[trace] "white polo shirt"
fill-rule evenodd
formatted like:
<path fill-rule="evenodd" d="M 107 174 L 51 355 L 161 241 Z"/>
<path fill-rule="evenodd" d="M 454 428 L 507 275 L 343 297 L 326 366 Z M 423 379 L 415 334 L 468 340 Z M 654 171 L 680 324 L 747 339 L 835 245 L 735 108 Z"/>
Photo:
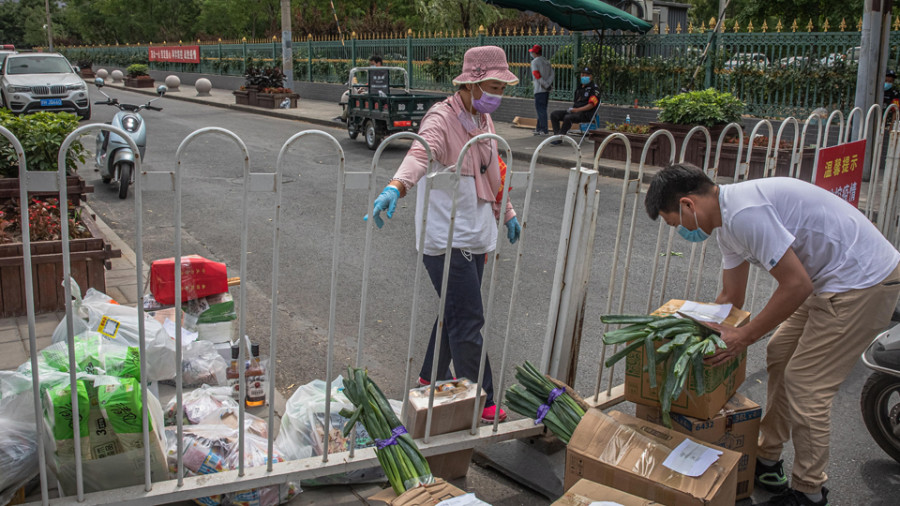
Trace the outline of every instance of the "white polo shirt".
<path fill-rule="evenodd" d="M 859 210 L 835 195 L 814 185 L 794 178 L 773 177 L 719 186 L 719 200 L 723 226 L 717 230 L 717 238 L 723 257 L 723 269 L 732 269 L 746 261 L 770 271 L 777 264 L 789 247 L 793 249 L 812 281 L 815 293 L 839 293 L 873 286 L 889 275 L 900 261 L 900 254 Z"/>

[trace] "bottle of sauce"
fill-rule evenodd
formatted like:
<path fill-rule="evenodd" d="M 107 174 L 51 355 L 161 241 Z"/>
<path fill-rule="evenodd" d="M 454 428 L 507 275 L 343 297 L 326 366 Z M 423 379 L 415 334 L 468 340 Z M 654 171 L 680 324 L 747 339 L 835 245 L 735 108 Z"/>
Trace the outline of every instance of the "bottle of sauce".
<path fill-rule="evenodd" d="M 226 377 L 228 386 L 232 389 L 231 391 L 233 399 L 240 402 L 240 371 L 238 368 L 239 353 L 240 353 L 239 345 L 232 345 L 231 350 L 231 359 L 230 364 L 226 371 Z"/>
<path fill-rule="evenodd" d="M 259 344 L 251 344 L 251 352 L 252 356 L 248 369 L 245 373 L 246 385 L 246 407 L 257 407 L 265 405 L 266 399 L 266 372 L 262 366 L 259 351 Z"/>

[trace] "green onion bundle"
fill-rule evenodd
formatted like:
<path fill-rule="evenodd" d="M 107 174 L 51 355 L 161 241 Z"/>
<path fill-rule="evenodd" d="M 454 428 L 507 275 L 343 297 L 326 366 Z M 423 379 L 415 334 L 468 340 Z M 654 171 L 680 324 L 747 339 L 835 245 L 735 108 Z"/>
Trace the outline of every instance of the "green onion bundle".
<path fill-rule="evenodd" d="M 715 354 L 717 348 L 725 349 L 726 345 L 719 336 L 711 330 L 689 319 L 669 316 L 623 315 L 607 315 L 601 317 L 601 323 L 629 325 L 606 333 L 602 337 L 604 344 L 610 345 L 631 342 L 604 361 L 607 368 L 644 346 L 647 358 L 646 368 L 649 377 L 650 387 L 657 388 L 660 383 L 664 386 L 658 393 L 664 425 L 671 428 L 670 410 L 673 401 L 681 395 L 689 376 L 690 368 L 693 368 L 697 391 L 701 394 L 705 393 L 703 378 L 704 357 Z M 657 364 L 665 362 L 662 372 L 662 378 L 657 378 Z M 655 343 L 665 339 L 669 340 L 657 348 Z"/>
<path fill-rule="evenodd" d="M 348 419 L 343 430 L 344 438 L 348 437 L 354 426 L 358 422 L 362 423 L 369 435 L 376 440 L 376 455 L 394 491 L 398 495 L 421 484 L 431 484 L 433 479 L 429 465 L 418 449 L 413 440 L 394 413 L 382 391 L 369 379 L 366 370 L 350 367 L 344 382 L 344 393 L 357 409 L 353 411 L 342 409 L 339 414 Z"/>
<path fill-rule="evenodd" d="M 559 439 L 568 444 L 573 432 L 585 413 L 576 401 L 562 389 L 558 387 L 538 371 L 530 362 L 526 361 L 524 366 L 516 366 L 516 378 L 522 385 L 512 385 L 506 392 L 505 403 L 512 411 L 534 419 L 539 423 L 543 422 Z"/>

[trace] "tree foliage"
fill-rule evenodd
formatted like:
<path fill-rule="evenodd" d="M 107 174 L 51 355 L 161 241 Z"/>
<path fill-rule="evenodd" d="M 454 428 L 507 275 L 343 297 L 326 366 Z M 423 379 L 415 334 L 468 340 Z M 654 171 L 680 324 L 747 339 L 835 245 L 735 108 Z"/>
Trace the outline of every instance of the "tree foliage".
<path fill-rule="evenodd" d="M 751 21 L 758 26 L 765 20 L 777 22 L 779 18 L 787 28 L 796 18 L 799 25 L 804 26 L 811 20 L 818 30 L 827 18 L 832 27 L 836 27 L 842 19 L 855 28 L 855 22 L 863 16 L 863 0 L 731 0 L 725 15 L 727 28 L 731 28 L 735 20 L 741 26 L 745 26 Z M 690 11 L 690 17 L 694 24 L 708 23 L 711 18 L 718 18 L 719 0 L 688 0 L 694 6 Z"/>

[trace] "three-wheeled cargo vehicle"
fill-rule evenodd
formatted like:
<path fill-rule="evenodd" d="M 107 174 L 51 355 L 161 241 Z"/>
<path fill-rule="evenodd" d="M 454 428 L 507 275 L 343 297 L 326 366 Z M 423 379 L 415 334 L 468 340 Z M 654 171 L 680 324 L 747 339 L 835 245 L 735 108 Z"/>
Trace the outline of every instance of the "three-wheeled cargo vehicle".
<path fill-rule="evenodd" d="M 433 104 L 446 97 L 434 94 L 414 94 L 410 92 L 408 75 L 406 69 L 399 67 L 360 67 L 351 69 L 348 81 L 350 88 L 347 119 L 348 136 L 355 140 L 359 134 L 363 133 L 367 147 L 373 150 L 377 148 L 383 138 L 400 131 L 409 131 L 416 132 L 424 115 Z M 357 80 L 358 73 L 363 80 Z"/>

